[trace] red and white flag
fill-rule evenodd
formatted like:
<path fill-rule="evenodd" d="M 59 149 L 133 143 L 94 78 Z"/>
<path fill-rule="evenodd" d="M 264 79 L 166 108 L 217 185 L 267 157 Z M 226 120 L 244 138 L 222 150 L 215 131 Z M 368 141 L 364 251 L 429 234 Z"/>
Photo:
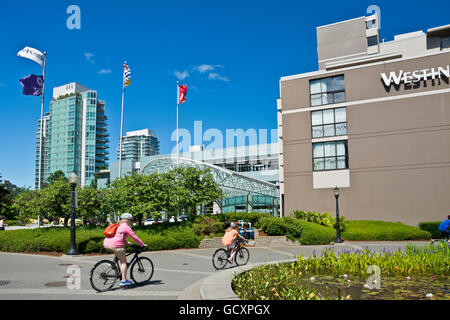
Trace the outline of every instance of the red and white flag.
<path fill-rule="evenodd" d="M 187 89 L 187 85 L 181 85 L 183 86 L 179 86 L 178 101 L 179 104 L 184 103 L 186 100 Z"/>

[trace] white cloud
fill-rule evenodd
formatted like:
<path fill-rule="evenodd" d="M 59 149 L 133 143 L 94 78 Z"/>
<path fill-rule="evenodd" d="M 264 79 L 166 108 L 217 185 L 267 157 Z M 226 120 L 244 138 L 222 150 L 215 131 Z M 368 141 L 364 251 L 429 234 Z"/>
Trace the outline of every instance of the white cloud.
<path fill-rule="evenodd" d="M 102 69 L 98 71 L 98 74 L 102 75 L 103 74 L 108 74 L 112 73 L 112 71 L 109 67 L 108 69 Z"/>
<path fill-rule="evenodd" d="M 218 80 L 226 82 L 229 82 L 230 81 L 229 78 L 228 78 L 217 73 L 209 73 L 208 79 L 211 80 Z"/>
<path fill-rule="evenodd" d="M 203 65 L 196 66 L 192 69 L 201 73 L 204 73 L 209 71 L 213 71 L 218 68 L 223 68 L 223 66 L 221 65 L 215 65 L 201 64 Z"/>
<path fill-rule="evenodd" d="M 94 65 L 95 61 L 93 60 L 93 56 L 94 58 L 95 54 L 87 52 L 85 53 L 84 54 L 84 55 L 87 61 L 93 63 Z"/>
<path fill-rule="evenodd" d="M 175 70 L 174 75 L 180 80 L 182 80 L 190 76 L 189 75 L 189 74 L 186 70 L 182 72 L 176 71 Z"/>

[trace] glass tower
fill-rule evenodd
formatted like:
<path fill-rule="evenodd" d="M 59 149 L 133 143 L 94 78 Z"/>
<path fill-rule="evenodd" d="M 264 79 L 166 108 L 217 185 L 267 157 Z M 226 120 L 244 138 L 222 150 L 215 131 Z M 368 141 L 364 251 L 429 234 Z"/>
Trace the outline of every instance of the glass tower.
<path fill-rule="evenodd" d="M 147 129 L 142 130 L 127 132 L 125 137 L 123 135 L 122 144 L 122 160 L 127 160 L 140 161 L 140 159 L 144 157 L 153 156 L 159 154 L 159 142 L 156 136 L 154 131 Z M 116 157 L 118 161 L 120 158 L 120 145 L 117 148 Z"/>
<path fill-rule="evenodd" d="M 94 179 L 96 173 L 106 166 L 108 158 L 108 136 L 104 101 L 98 99 L 97 92 L 81 85 L 76 83 L 70 83 L 63 86 L 54 88 L 47 124 L 47 135 L 44 146 L 47 151 L 47 160 L 43 170 L 44 182 L 50 174 L 60 170 L 68 177 L 74 171 L 79 177 L 81 186 L 90 185 Z"/>

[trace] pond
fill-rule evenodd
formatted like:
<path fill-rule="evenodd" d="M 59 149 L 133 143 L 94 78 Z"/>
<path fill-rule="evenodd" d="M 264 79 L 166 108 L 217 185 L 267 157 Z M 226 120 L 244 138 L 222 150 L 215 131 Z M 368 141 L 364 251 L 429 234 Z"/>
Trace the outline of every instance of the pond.
<path fill-rule="evenodd" d="M 442 276 L 381 277 L 379 286 L 374 282 L 371 286 L 366 279 L 354 276 L 343 276 L 337 277 L 326 275 L 319 275 L 312 277 L 302 278 L 297 285 L 315 292 L 325 299 L 367 300 L 450 300 L 450 278 Z"/>

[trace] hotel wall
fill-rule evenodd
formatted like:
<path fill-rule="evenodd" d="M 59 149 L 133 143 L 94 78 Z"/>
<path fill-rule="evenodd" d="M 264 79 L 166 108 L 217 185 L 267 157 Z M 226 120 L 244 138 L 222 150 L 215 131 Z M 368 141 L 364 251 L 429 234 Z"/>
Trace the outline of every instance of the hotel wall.
<path fill-rule="evenodd" d="M 379 73 L 402 70 L 406 72 L 447 66 L 450 62 L 450 53 L 382 64 L 323 74 L 317 76 L 285 81 L 281 81 L 281 100 L 283 116 L 283 148 L 284 158 L 285 216 L 296 209 L 335 212 L 335 200 L 331 188 L 313 189 L 311 125 L 311 113 L 309 97 L 309 80 L 345 74 L 346 103 L 338 105 L 347 107 L 348 150 L 350 177 L 350 188 L 341 188 L 340 205 L 341 214 L 351 219 L 366 219 L 400 221 L 413 225 L 423 221 L 441 221 L 450 213 L 450 87 L 448 80 L 435 80 L 421 81 L 419 86 L 401 84 L 398 88 L 392 87 L 387 91 Z M 284 113 L 289 110 L 304 112 Z"/>

